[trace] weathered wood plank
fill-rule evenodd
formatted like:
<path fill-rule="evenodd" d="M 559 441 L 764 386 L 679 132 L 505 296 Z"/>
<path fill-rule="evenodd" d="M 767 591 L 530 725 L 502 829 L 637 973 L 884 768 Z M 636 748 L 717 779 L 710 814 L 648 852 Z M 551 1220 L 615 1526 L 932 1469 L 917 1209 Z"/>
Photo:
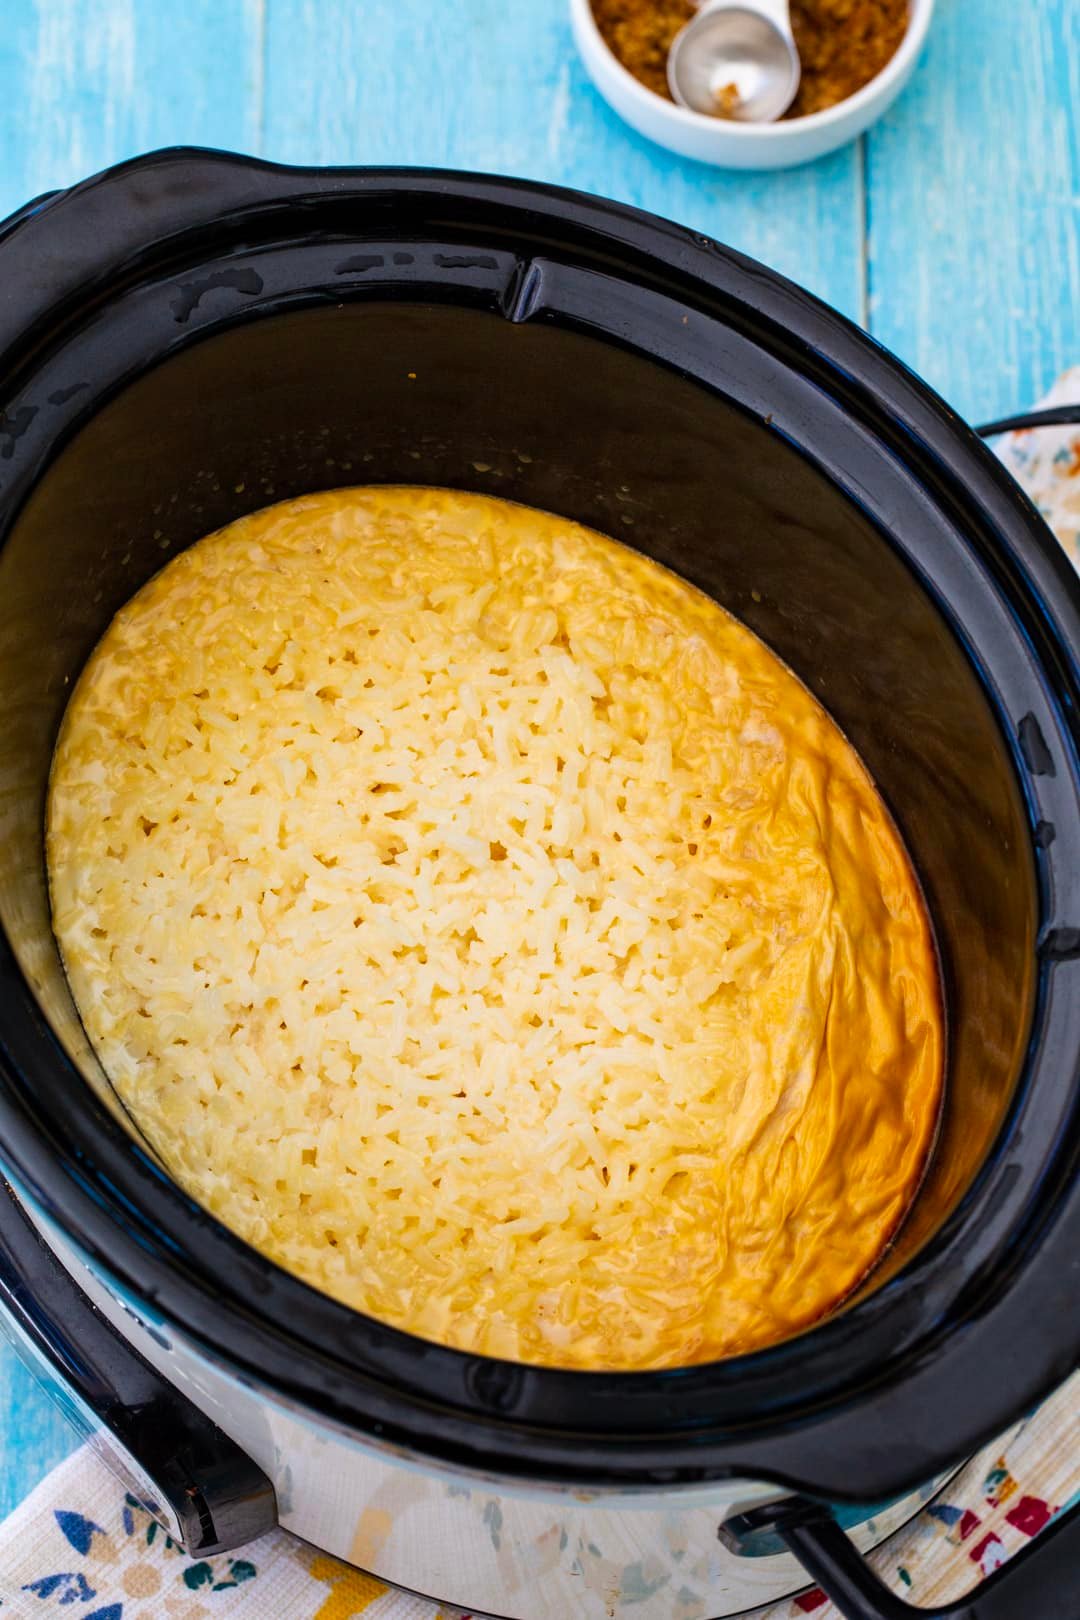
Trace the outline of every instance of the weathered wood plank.
<path fill-rule="evenodd" d="M 903 98 L 867 138 L 870 321 L 873 331 L 972 420 L 987 420 L 1037 398 L 1063 368 L 1080 360 L 1080 4 L 1075 0 L 1028 0 L 1021 6 L 1003 6 L 999 0 L 939 0 L 924 64 Z"/>
<path fill-rule="evenodd" d="M 5 1339 L 0 1339 L 0 1520 L 13 1509 L 51 1468 L 71 1452 L 77 1443 L 74 1431 L 49 1397 L 24 1367 Z"/>
<path fill-rule="evenodd" d="M 863 284 L 861 171 L 855 148 L 811 168 L 771 176 L 723 173 L 676 157 L 638 137 L 608 110 L 586 76 L 571 37 L 566 0 L 533 0 L 523 6 L 501 0 L 459 0 L 451 6 L 403 0 L 270 0 L 268 15 L 265 151 L 279 161 L 440 165 L 522 175 L 607 194 L 703 230 L 781 269 L 852 315 L 860 314 Z"/>
<path fill-rule="evenodd" d="M 35 3 L 4 4 L 0 41 L 0 218 L 38 192 L 72 183 L 105 166 L 145 150 L 178 142 L 251 149 L 259 140 L 264 0 L 230 0 L 224 4 L 161 5 L 158 0 L 39 0 Z"/>

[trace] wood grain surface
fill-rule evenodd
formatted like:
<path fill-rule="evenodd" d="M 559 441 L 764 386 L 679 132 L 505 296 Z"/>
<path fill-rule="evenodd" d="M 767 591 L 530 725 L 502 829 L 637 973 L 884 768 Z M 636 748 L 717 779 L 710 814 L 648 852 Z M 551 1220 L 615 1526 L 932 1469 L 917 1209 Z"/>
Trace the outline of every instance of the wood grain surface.
<path fill-rule="evenodd" d="M 1080 0 L 939 0 L 926 54 L 909 89 L 862 142 L 814 165 L 780 174 L 734 175 L 675 158 L 624 128 L 595 93 L 576 56 L 563 0 L 191 0 L 179 7 L 152 0 L 0 0 L 0 217 L 43 190 L 62 186 L 139 151 L 179 142 L 234 148 L 290 163 L 425 163 L 523 175 L 603 193 L 691 224 L 765 261 L 863 323 L 974 421 L 1018 408 L 1040 393 L 1067 364 L 1080 361 Z M 0 1514 L 18 1500 L 71 1445 L 68 1430 L 11 1355 L 0 1347 Z"/>

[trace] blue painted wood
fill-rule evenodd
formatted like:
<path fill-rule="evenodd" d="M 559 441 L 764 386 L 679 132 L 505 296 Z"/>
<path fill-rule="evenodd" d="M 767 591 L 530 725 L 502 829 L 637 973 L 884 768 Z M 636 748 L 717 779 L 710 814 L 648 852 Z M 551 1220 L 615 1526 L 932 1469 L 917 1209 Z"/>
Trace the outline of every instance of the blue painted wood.
<path fill-rule="evenodd" d="M 224 4 L 161 5 L 155 0 L 4 0 L 0 12 L 0 217 L 43 190 L 64 186 L 140 151 L 179 142 L 249 149 L 259 144 L 264 0 L 229 0 Z"/>
<path fill-rule="evenodd" d="M 771 175 L 723 173 L 676 157 L 633 133 L 611 113 L 586 76 L 571 37 L 566 0 L 456 0 L 452 6 L 401 0 L 270 0 L 267 18 L 265 152 L 279 161 L 443 165 L 521 175 L 596 191 L 673 218 L 720 238 L 791 275 L 846 312 L 859 317 L 862 300 L 862 186 L 859 152 L 854 148 L 807 169 Z"/>
<path fill-rule="evenodd" d="M 26 1369 L 6 1340 L 0 1338 L 0 1519 L 7 1515 L 43 1477 L 74 1448 L 76 1441 L 70 1425 L 41 1387 Z"/>
<path fill-rule="evenodd" d="M 939 0 L 923 66 L 905 96 L 867 138 L 870 324 L 875 334 L 944 393 L 961 413 L 975 421 L 992 419 L 1033 401 L 1068 365 L 1080 362 L 1080 0 L 1027 0 L 1012 6 L 998 0 Z"/>
<path fill-rule="evenodd" d="M 1024 403 L 1080 355 L 1080 0 L 939 0 L 928 53 L 906 95 L 863 143 L 811 167 L 775 175 L 728 175 L 672 157 L 624 128 L 596 95 L 577 58 L 561 0 L 191 0 L 179 8 L 151 0 L 6 0 L 0 32 L 0 216 L 30 197 L 153 146 L 190 142 L 249 150 L 289 162 L 436 164 L 519 174 L 600 192 L 671 217 L 734 244 L 801 282 L 870 328 L 968 414 L 989 416 Z M 70 1435 L 50 1403 L 0 1341 L 0 1513 L 7 1511 L 70 1446 Z"/>

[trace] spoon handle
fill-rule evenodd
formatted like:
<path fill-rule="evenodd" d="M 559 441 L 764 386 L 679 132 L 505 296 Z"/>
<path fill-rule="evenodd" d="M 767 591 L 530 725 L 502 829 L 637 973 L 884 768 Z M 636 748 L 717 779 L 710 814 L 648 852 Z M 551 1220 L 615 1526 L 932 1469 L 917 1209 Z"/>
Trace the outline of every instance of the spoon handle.
<path fill-rule="evenodd" d="M 732 9 L 755 12 L 770 21 L 786 39 L 793 42 L 793 32 L 791 20 L 789 0 L 698 0 L 698 10 L 703 13 L 717 10 Z"/>

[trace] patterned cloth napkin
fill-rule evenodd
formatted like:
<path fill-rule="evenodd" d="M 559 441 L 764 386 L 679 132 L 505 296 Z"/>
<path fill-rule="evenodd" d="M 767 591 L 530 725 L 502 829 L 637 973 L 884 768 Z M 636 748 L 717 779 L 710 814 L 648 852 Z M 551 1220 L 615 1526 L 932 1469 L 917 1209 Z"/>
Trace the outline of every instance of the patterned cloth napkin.
<path fill-rule="evenodd" d="M 1075 567 L 1080 571 L 1080 427 L 1068 426 L 1006 435 L 997 446 L 999 457 L 1028 494 L 1054 531 Z M 1080 403 L 1080 366 L 1075 366 L 1064 373 L 1038 408 Z"/>
<path fill-rule="evenodd" d="M 460 1620 L 461 1612 L 400 1593 L 279 1531 L 238 1553 L 197 1560 L 180 1550 L 85 1447 L 55 1469 L 0 1527 L 0 1620 L 355 1620 Z M 873 1564 L 895 1589 L 920 1607 L 956 1599 L 1080 1497 L 1080 1378 L 1078 1373 L 1041 1407 L 979 1453 L 915 1519 L 871 1556 Z M 1080 427 L 1009 435 L 998 448 L 1002 459 L 1033 498 L 1080 569 Z M 755 1620 L 841 1620 L 836 1609 L 816 1590 L 755 1612 Z M 1079 366 L 1061 378 L 1044 405 L 1080 400 Z"/>

